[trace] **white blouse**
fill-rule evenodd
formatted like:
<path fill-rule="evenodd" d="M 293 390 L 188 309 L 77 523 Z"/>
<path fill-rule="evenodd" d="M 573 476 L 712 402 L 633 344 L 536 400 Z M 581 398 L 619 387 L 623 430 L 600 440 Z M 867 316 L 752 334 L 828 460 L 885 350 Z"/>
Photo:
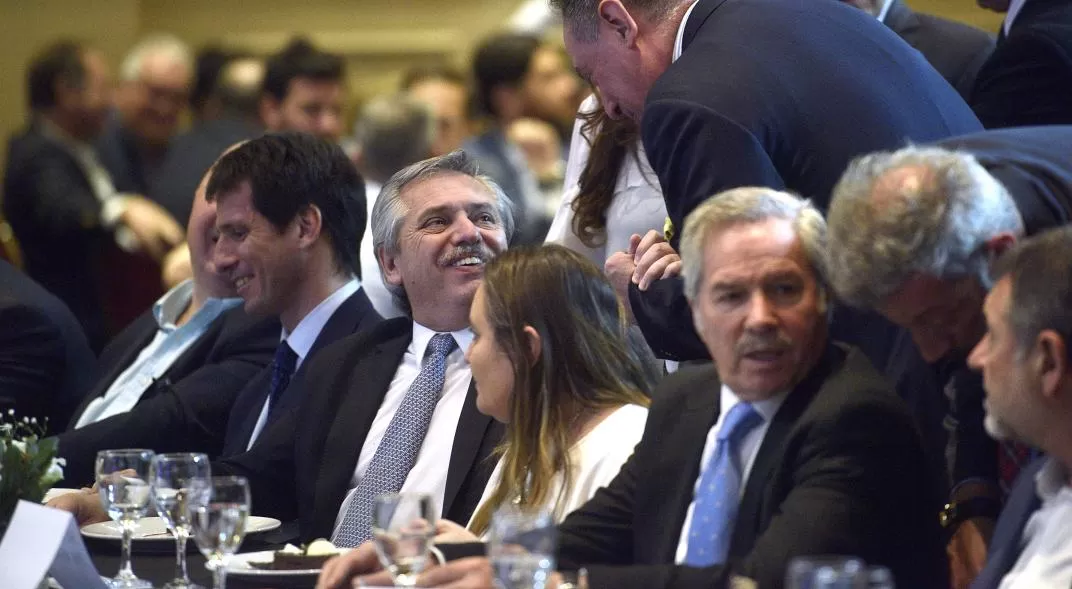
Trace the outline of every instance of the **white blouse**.
<path fill-rule="evenodd" d="M 562 201 L 546 238 L 546 243 L 557 243 L 584 255 L 602 269 L 607 258 L 614 252 L 627 250 L 631 236 L 636 233 L 642 236 L 650 230 L 662 231 L 667 214 L 658 180 L 648 162 L 642 146 L 638 140 L 636 145 L 637 156 L 627 155 L 619 172 L 614 191 L 614 197 L 607 211 L 605 233 L 606 238 L 603 244 L 593 248 L 584 244 L 573 231 L 574 212 L 571 205 L 578 195 L 580 176 L 586 165 L 590 151 L 589 139 L 582 134 L 583 121 L 578 118 L 574 127 L 565 177 Z M 589 113 L 595 110 L 598 104 L 594 96 L 590 96 L 581 106 L 579 114 Z"/>
<path fill-rule="evenodd" d="M 573 469 L 573 485 L 565 495 L 561 495 L 561 477 L 557 475 L 548 496 L 554 504 L 548 506 L 556 523 L 561 522 L 568 514 L 584 504 L 601 488 L 610 483 L 630 456 L 643 434 L 649 409 L 636 405 L 627 405 L 619 408 L 607 416 L 571 448 L 570 453 Z M 502 463 L 501 459 L 492 474 L 480 502 L 481 506 L 488 500 L 501 478 Z"/>

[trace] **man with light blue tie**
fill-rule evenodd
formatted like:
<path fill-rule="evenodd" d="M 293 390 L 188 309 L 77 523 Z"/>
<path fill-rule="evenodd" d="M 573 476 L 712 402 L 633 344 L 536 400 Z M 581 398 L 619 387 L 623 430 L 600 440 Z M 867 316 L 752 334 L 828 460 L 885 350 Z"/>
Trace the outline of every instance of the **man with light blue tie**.
<path fill-rule="evenodd" d="M 760 588 L 782 588 L 789 562 L 793 557 L 838 554 L 859 556 L 870 564 L 890 568 L 899 587 L 948 588 L 948 566 L 937 517 L 943 490 L 926 457 L 921 437 L 905 404 L 861 352 L 828 339 L 829 306 L 824 249 L 827 228 L 821 214 L 807 201 L 768 188 L 738 188 L 709 199 L 687 218 L 681 250 L 686 289 L 698 332 L 714 360 L 714 366 L 686 368 L 668 377 L 656 392 L 642 439 L 617 477 L 559 525 L 558 569 L 588 568 L 590 589 L 708 589 L 725 586 L 734 575 L 754 579 Z M 421 586 L 491 587 L 491 567 L 485 558 L 467 558 L 428 572 L 419 580 Z M 332 570 L 358 576 L 377 568 L 375 553 L 364 547 L 342 557 Z M 332 576 L 321 587 L 342 587 Z M 442 547 L 448 558 L 463 551 Z"/>

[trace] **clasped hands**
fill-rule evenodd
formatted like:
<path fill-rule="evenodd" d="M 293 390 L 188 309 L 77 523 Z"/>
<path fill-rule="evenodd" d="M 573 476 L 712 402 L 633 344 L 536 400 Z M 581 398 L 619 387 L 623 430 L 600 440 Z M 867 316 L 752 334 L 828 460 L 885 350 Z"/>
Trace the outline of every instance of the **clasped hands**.
<path fill-rule="evenodd" d="M 629 283 L 636 284 L 641 291 L 647 290 L 655 281 L 680 275 L 682 265 L 681 258 L 660 232 L 651 230 L 642 237 L 637 234 L 631 236 L 628 250 L 615 253 L 608 257 L 605 263 L 605 273 L 628 311 L 628 297 Z"/>

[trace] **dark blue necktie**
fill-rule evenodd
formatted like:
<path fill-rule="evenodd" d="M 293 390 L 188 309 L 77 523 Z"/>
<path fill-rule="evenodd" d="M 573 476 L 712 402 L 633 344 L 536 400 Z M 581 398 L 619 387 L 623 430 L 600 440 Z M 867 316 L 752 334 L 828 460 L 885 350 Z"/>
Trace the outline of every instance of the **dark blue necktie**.
<path fill-rule="evenodd" d="M 295 369 L 298 356 L 284 339 L 278 346 L 271 366 L 272 372 L 269 393 L 269 419 L 272 414 L 282 393 L 288 386 Z"/>

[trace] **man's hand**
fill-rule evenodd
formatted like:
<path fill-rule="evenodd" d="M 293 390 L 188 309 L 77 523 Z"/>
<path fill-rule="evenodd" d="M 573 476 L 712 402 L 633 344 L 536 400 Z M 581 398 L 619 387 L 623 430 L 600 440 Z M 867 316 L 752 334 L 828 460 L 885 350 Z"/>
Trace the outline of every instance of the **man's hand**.
<path fill-rule="evenodd" d="M 651 284 L 655 281 L 679 275 L 681 271 L 681 259 L 677 252 L 670 246 L 661 232 L 651 230 L 642 238 L 635 234 L 630 239 L 630 250 L 633 254 L 635 266 L 632 281 L 642 291 L 646 291 Z"/>
<path fill-rule="evenodd" d="M 123 211 L 119 218 L 119 222 L 131 230 L 138 242 L 140 249 L 156 260 L 159 261 L 177 245 L 183 241 L 185 236 L 183 230 L 167 211 L 155 203 L 143 197 L 136 196 L 127 198 Z"/>
<path fill-rule="evenodd" d="M 433 568 L 420 575 L 417 586 L 424 587 L 432 587 L 444 589 L 494 589 L 495 587 L 490 561 L 484 557 L 473 557 L 450 562 L 442 566 Z M 556 588 L 558 583 L 552 583 L 548 589 Z"/>
<path fill-rule="evenodd" d="M 480 539 L 474 534 L 464 527 L 450 520 L 440 519 L 436 525 L 436 535 L 434 540 L 435 544 L 456 543 L 479 542 Z"/>
<path fill-rule="evenodd" d="M 99 493 L 95 489 L 83 488 L 78 492 L 65 494 L 55 498 L 48 502 L 46 506 L 70 512 L 74 516 L 79 527 L 95 523 L 110 521 L 110 518 L 101 503 Z"/>
<path fill-rule="evenodd" d="M 184 241 L 171 250 L 164 258 L 161 264 L 161 279 L 165 290 L 170 290 L 182 282 L 193 277 L 192 266 L 189 249 Z"/>
<path fill-rule="evenodd" d="M 629 285 L 636 268 L 632 252 L 616 252 L 609 257 L 605 263 L 604 272 L 623 305 L 629 320 L 633 321 L 629 298 Z"/>
<path fill-rule="evenodd" d="M 966 589 L 981 571 L 986 561 L 988 539 L 992 536 L 994 521 L 988 518 L 973 518 L 962 523 L 957 529 L 947 546 L 947 552 L 949 557 L 951 572 L 951 580 L 953 589 Z"/>
<path fill-rule="evenodd" d="M 349 589 L 352 585 L 350 580 L 359 575 L 366 575 L 382 570 L 373 542 L 367 542 L 351 551 L 330 560 L 323 566 L 316 585 L 316 589 Z M 390 586 L 393 582 L 387 572 L 381 572 L 382 579 L 375 583 L 368 583 L 373 585 L 378 584 Z"/>

